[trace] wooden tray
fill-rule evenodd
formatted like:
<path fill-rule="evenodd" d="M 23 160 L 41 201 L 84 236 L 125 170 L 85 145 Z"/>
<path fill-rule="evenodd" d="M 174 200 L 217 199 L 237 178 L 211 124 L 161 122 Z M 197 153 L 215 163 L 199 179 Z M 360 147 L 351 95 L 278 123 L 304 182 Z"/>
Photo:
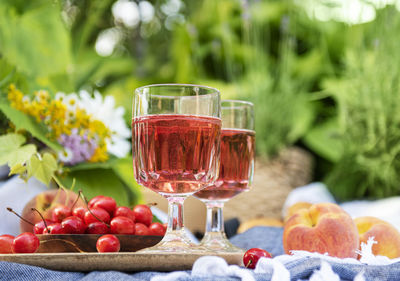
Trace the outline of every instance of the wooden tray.
<path fill-rule="evenodd" d="M 186 270 L 191 269 L 194 262 L 199 258 L 207 255 L 224 257 L 228 264 L 242 265 L 242 259 L 243 255 L 239 253 L 217 254 L 212 252 L 200 254 L 189 254 L 179 253 L 157 254 L 135 253 L 46 253 L 24 254 L 0 254 L 0 261 L 4 261 L 32 265 L 54 270 L 69 271 L 104 271 L 108 270 L 127 271 L 167 271 Z"/>

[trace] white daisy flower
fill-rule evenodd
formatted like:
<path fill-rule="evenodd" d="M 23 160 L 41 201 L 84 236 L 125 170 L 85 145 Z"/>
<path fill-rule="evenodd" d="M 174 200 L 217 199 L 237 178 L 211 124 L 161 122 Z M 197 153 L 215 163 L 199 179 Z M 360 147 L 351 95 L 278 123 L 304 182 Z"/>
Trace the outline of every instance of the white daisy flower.
<path fill-rule="evenodd" d="M 125 111 L 123 107 L 119 107 L 115 108 L 115 100 L 113 96 L 108 96 L 104 97 L 97 91 L 95 91 L 93 98 L 87 91 L 83 90 L 79 93 L 81 101 L 81 107 L 85 109 L 87 113 L 91 115 L 95 119 L 102 121 L 112 132 L 111 140 L 107 140 L 107 146 L 108 152 L 118 157 L 124 157 L 130 151 L 131 143 L 126 139 L 131 136 L 131 132 L 127 126 L 123 118 Z"/>
<path fill-rule="evenodd" d="M 63 92 L 57 92 L 55 96 L 55 100 L 57 101 L 64 102 L 66 98 L 66 94 Z"/>
<path fill-rule="evenodd" d="M 80 101 L 77 94 L 75 93 L 71 93 L 65 97 L 64 103 L 69 111 L 75 111 L 77 107 L 81 107 L 80 102 Z"/>
<path fill-rule="evenodd" d="M 69 162 L 72 160 L 74 155 L 72 150 L 70 148 L 66 147 L 64 147 L 64 150 L 59 152 L 58 155 L 59 160 L 64 163 Z"/>

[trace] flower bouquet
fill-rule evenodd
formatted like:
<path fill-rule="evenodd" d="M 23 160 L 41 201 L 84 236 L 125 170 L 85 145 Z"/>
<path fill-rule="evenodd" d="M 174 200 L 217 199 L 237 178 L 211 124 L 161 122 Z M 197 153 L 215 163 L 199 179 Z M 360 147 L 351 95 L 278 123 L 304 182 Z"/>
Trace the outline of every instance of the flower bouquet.
<path fill-rule="evenodd" d="M 34 177 L 48 186 L 53 183 L 63 187 L 75 186 L 83 191 L 86 196 L 91 197 L 100 194 L 114 197 L 121 204 L 136 204 L 140 199 L 140 193 L 134 181 L 130 156 L 130 132 L 123 118 L 124 112 L 123 107 L 115 107 L 115 99 L 111 96 L 103 97 L 97 90 L 92 94 L 85 90 L 81 90 L 78 94 L 74 93 L 67 94 L 60 92 L 53 94 L 45 90 L 39 90 L 30 95 L 24 93 L 11 83 L 1 96 L 0 110 L 6 116 L 7 121 L 3 129 L 5 133 L 0 136 L 0 165 L 8 164 L 10 170 L 9 175 L 17 174 L 25 180 Z"/>

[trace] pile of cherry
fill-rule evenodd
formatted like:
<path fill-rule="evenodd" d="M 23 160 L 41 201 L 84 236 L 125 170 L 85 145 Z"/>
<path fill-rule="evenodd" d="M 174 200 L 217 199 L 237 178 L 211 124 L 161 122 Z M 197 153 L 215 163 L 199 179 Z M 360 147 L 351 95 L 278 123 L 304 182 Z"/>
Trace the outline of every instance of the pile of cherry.
<path fill-rule="evenodd" d="M 37 251 L 40 245 L 40 241 L 36 234 L 105 234 L 97 240 L 96 247 L 98 252 L 118 252 L 120 249 L 120 243 L 118 237 L 112 234 L 151 235 L 163 236 L 166 231 L 165 226 L 158 222 L 152 222 L 153 216 L 151 209 L 146 205 L 137 205 L 131 209 L 129 207 L 121 206 L 117 207 L 116 201 L 110 197 L 100 195 L 91 199 L 88 204 L 88 208 L 80 207 L 70 208 L 64 205 L 59 205 L 54 208 L 51 214 L 51 220 L 45 219 L 33 225 L 33 233 L 29 232 L 25 232 L 15 237 L 8 235 L 0 235 L 0 253 L 6 254 L 13 253 L 33 253 Z M 9 207 L 9 211 L 14 212 Z"/>

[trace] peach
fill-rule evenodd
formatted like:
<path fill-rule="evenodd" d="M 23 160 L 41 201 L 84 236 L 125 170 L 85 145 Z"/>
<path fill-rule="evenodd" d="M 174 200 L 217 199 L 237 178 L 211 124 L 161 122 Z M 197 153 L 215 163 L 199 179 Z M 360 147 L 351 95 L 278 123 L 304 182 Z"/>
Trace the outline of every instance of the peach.
<path fill-rule="evenodd" d="M 287 213 L 285 217 L 284 221 L 286 221 L 295 213 L 299 210 L 304 208 L 307 209 L 312 205 L 311 203 L 307 202 L 300 201 L 292 205 L 288 208 L 286 213 Z"/>
<path fill-rule="evenodd" d="M 359 217 L 354 220 L 358 230 L 360 242 L 366 243 L 370 237 L 374 237 L 374 240 L 379 243 L 372 245 L 372 253 L 375 255 L 387 256 L 388 258 L 392 259 L 400 257 L 400 232 L 394 227 L 389 223 L 378 218 L 369 216 Z"/>
<path fill-rule="evenodd" d="M 327 253 L 331 256 L 342 258 L 357 258 L 356 250 L 359 248 L 359 239 L 356 225 L 350 216 L 341 208 L 338 205 L 330 203 L 319 203 L 310 206 L 309 208 L 301 208 L 290 217 L 284 225 L 283 240 L 284 251 L 288 254 L 293 250 L 302 250 L 312 252 L 317 252 L 322 254 Z"/>
<path fill-rule="evenodd" d="M 22 212 L 22 217 L 23 217 L 34 224 L 42 220 L 41 219 L 38 213 L 30 209 L 35 208 L 43 215 L 45 219 L 51 219 L 51 213 L 54 208 L 58 205 L 63 204 L 70 208 L 73 205 L 78 196 L 78 194 L 70 190 L 56 189 L 52 189 L 40 193 L 30 200 L 25 206 Z M 33 226 L 21 220 L 20 223 L 20 228 L 21 232 L 33 232 Z M 85 207 L 86 205 L 80 197 L 75 206 L 77 207 L 80 206 Z"/>

